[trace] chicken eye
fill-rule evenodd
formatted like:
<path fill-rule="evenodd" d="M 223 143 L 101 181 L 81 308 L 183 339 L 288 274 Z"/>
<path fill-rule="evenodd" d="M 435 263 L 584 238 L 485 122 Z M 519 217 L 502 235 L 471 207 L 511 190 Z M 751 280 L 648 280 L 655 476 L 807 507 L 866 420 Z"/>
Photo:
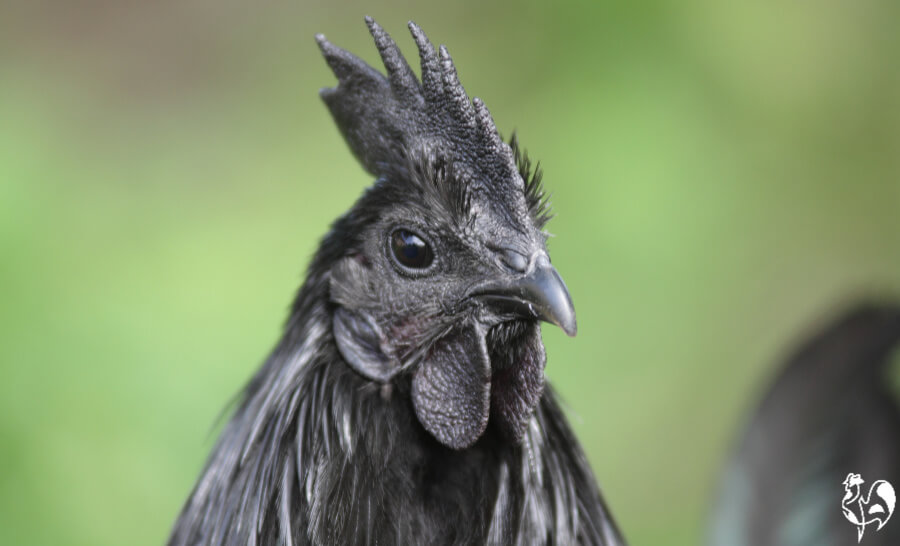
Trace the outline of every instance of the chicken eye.
<path fill-rule="evenodd" d="M 390 245 L 395 258 L 402 266 L 413 269 L 423 269 L 428 267 L 433 261 L 433 254 L 429 245 L 420 237 L 414 233 L 405 229 L 397 229 L 391 235 Z"/>

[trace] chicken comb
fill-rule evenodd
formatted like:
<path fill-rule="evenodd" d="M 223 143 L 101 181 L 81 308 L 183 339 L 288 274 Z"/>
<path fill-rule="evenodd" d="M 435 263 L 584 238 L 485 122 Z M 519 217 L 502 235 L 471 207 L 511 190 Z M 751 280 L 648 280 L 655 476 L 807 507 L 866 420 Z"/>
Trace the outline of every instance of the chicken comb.
<path fill-rule="evenodd" d="M 325 58 L 338 80 L 337 87 L 321 89 L 320 93 L 349 146 L 366 170 L 379 177 L 405 172 L 411 155 L 423 151 L 433 161 L 439 160 L 452 163 L 454 172 L 466 177 L 471 183 L 510 184 L 523 189 L 524 183 L 517 169 L 513 151 L 501 138 L 488 109 L 478 97 L 471 100 L 460 82 L 450 54 L 444 45 L 436 50 L 424 32 L 412 21 L 408 26 L 419 51 L 421 66 L 421 83 L 417 78 L 391 36 L 369 16 L 365 20 L 386 69 L 386 76 L 370 66 L 356 56 L 332 44 L 321 33 L 315 37 Z"/>

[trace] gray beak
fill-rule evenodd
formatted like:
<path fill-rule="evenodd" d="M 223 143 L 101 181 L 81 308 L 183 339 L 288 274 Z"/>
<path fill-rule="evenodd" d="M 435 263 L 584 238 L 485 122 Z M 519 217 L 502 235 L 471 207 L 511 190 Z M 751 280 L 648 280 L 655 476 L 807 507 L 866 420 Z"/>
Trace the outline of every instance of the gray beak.
<path fill-rule="evenodd" d="M 481 299 L 505 310 L 527 317 L 542 320 L 557 325 L 569 336 L 576 336 L 577 326 L 575 311 L 567 287 L 557 271 L 545 256 L 541 256 L 536 261 L 533 268 L 523 276 L 506 282 L 493 283 L 478 290 L 477 296 Z"/>

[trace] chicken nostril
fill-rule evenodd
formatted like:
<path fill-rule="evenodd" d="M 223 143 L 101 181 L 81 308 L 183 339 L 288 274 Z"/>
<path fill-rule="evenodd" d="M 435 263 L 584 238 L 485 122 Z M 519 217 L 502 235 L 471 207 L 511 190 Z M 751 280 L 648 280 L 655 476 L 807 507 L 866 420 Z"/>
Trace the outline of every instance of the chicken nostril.
<path fill-rule="evenodd" d="M 528 259 L 523 254 L 511 249 L 504 249 L 500 251 L 501 261 L 510 269 L 518 273 L 524 273 L 528 266 Z"/>

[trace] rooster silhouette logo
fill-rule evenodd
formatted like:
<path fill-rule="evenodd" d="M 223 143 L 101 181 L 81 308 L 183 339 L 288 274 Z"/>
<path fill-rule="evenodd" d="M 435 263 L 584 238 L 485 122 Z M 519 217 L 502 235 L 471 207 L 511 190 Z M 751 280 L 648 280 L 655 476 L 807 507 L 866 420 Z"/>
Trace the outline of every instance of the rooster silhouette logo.
<path fill-rule="evenodd" d="M 843 483 L 845 490 L 845 495 L 842 501 L 842 511 L 846 519 L 857 526 L 858 544 L 862 539 L 866 526 L 872 523 L 879 522 L 876 531 L 881 529 L 889 520 L 894 510 L 896 502 L 896 495 L 893 486 L 885 480 L 878 480 L 871 484 L 868 495 L 863 498 L 861 488 L 864 481 L 859 474 L 849 473 Z"/>

